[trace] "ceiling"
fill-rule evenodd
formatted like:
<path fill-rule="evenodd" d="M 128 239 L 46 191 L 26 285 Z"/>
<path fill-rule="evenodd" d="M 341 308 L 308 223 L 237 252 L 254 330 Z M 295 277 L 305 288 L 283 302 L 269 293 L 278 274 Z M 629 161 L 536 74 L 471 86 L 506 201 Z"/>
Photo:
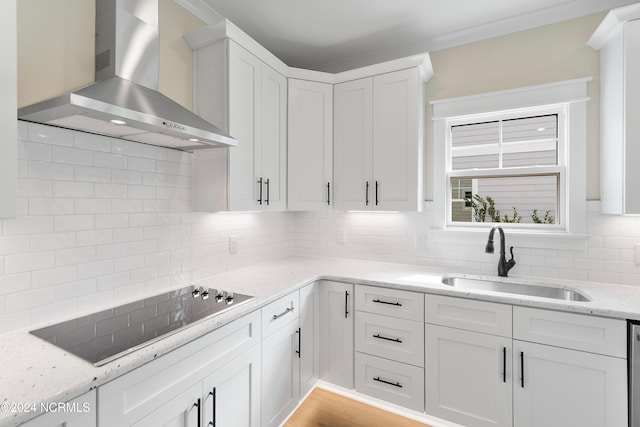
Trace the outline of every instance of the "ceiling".
<path fill-rule="evenodd" d="M 329 72 L 337 72 L 424 52 L 437 50 L 590 14 L 633 3 L 638 0 L 324 0 L 320 1 L 302 0 L 187 0 L 192 5 L 197 4 L 202 16 L 210 25 L 224 16 L 290 66 Z"/>

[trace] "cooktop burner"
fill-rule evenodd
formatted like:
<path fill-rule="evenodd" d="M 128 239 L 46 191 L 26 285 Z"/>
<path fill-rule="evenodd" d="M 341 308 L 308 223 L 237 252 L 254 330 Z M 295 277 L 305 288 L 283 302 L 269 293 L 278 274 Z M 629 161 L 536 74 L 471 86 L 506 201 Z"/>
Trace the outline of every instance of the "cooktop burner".
<path fill-rule="evenodd" d="M 99 367 L 115 359 L 156 341 L 160 338 L 180 330 L 185 327 L 239 306 L 255 298 L 242 294 L 221 291 L 195 286 L 191 286 L 73 319 L 29 332 Z"/>

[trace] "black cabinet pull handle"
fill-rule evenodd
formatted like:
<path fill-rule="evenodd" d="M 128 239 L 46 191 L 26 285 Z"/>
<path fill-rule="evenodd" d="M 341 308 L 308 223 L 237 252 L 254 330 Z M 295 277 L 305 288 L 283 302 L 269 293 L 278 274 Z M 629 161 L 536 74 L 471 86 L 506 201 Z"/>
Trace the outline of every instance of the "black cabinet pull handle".
<path fill-rule="evenodd" d="M 506 347 L 503 347 L 503 382 L 506 383 Z"/>
<path fill-rule="evenodd" d="M 521 373 L 521 388 L 524 388 L 524 353 L 522 352 L 520 352 Z"/>
<path fill-rule="evenodd" d="M 266 205 L 269 205 L 270 197 L 270 180 L 267 178 L 265 182 L 266 186 L 266 196 L 265 201 Z"/>
<path fill-rule="evenodd" d="M 402 343 L 402 342 L 403 341 L 398 338 L 391 338 L 383 336 L 379 334 L 376 334 L 372 337 L 384 340 L 393 341 L 393 342 Z"/>
<path fill-rule="evenodd" d="M 375 205 L 377 206 L 379 205 L 378 192 L 379 183 L 376 179 L 375 184 Z"/>
<path fill-rule="evenodd" d="M 369 183 L 370 182 L 366 181 L 365 198 L 365 205 L 368 206 L 369 204 Z"/>
<path fill-rule="evenodd" d="M 201 409 L 200 411 L 201 405 L 201 400 L 202 399 L 198 398 L 196 403 L 193 404 L 192 408 L 195 407 L 196 407 L 198 412 L 197 415 L 197 426 L 200 427 L 201 427 Z"/>
<path fill-rule="evenodd" d="M 208 393 L 210 394 L 209 395 L 213 397 L 212 402 L 212 421 L 208 422 L 208 426 L 215 427 L 216 423 L 216 387 L 213 387 L 212 391 Z"/>
<path fill-rule="evenodd" d="M 296 352 L 298 356 L 298 358 L 301 358 L 301 328 L 298 328 L 296 332 L 296 333 L 298 336 L 298 350 L 296 350 Z"/>
<path fill-rule="evenodd" d="M 390 385 L 400 388 L 404 388 L 403 387 L 399 382 L 393 382 L 382 379 L 379 377 L 373 378 L 374 381 L 376 381 Z"/>
<path fill-rule="evenodd" d="M 261 176 L 257 181 L 257 182 L 259 185 L 259 199 L 257 200 L 260 205 L 262 205 L 262 185 L 263 181 Z"/>
<path fill-rule="evenodd" d="M 327 183 L 327 205 L 330 205 L 330 183 Z"/>
<path fill-rule="evenodd" d="M 402 304 L 398 302 L 389 302 L 378 299 L 374 300 L 371 302 L 382 304 L 392 305 L 397 306 L 402 306 Z"/>
<path fill-rule="evenodd" d="M 345 291 L 345 318 L 348 318 L 349 311 L 348 310 L 348 302 L 349 292 L 347 291 Z"/>

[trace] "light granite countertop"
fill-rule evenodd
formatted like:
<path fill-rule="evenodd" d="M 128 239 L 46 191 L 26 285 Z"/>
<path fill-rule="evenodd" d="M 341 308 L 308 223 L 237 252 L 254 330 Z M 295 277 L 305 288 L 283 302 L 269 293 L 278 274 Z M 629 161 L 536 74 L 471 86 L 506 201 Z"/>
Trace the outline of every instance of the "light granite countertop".
<path fill-rule="evenodd" d="M 291 256 L 282 259 L 254 265 L 183 285 L 198 285 L 253 295 L 256 299 L 231 311 L 196 324 L 107 364 L 97 367 L 61 349 L 22 330 L 0 336 L 0 403 L 47 403 L 68 401 L 248 313 L 257 309 L 292 291 L 320 279 L 348 282 L 445 295 L 623 319 L 640 320 L 640 287 L 545 279 L 530 280 L 517 277 L 509 279 L 523 283 L 560 286 L 566 288 L 579 290 L 592 299 L 588 302 L 576 302 L 481 291 L 467 291 L 441 284 L 442 276 L 461 274 L 446 269 L 333 258 Z M 8 412 L 0 410 L 0 427 L 16 426 L 37 415 L 29 412 Z"/>

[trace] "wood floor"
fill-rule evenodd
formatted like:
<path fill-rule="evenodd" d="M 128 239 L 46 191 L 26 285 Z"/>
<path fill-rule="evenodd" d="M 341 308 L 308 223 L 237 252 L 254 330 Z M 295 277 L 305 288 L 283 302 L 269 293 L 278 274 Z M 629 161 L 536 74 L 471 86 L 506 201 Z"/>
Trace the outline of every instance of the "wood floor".
<path fill-rule="evenodd" d="M 400 416 L 316 387 L 309 395 L 284 425 L 284 427 L 430 427 L 425 424 Z"/>

